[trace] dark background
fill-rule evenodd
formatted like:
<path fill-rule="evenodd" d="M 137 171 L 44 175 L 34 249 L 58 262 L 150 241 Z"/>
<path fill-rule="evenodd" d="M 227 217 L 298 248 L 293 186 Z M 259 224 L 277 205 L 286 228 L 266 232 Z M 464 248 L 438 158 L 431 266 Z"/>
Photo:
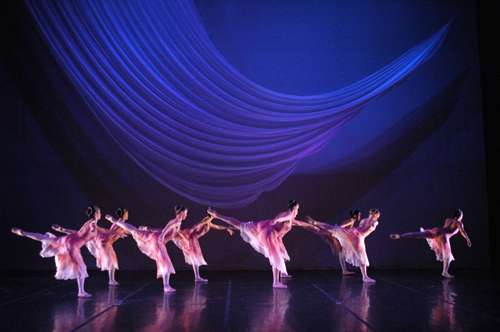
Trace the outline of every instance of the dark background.
<path fill-rule="evenodd" d="M 293 198 L 301 202 L 301 216 L 309 214 L 332 223 L 341 221 L 352 206 L 365 210 L 375 206 L 382 210 L 381 225 L 366 242 L 372 266 L 382 268 L 439 268 L 425 241 L 391 242 L 388 233 L 438 225 L 459 206 L 465 211 L 464 223 L 474 245 L 470 250 L 458 236 L 452 240 L 456 261 L 452 266 L 468 268 L 496 268 L 498 228 L 494 222 L 495 204 L 498 139 L 495 119 L 498 108 L 498 53 L 495 49 L 498 13 L 493 5 L 468 1 L 380 1 L 371 3 L 343 1 L 197 1 L 198 9 L 210 36 L 223 55 L 247 77 L 271 89 L 292 94 L 315 94 L 339 88 L 375 71 L 453 19 L 446 41 L 436 55 L 396 89 L 374 103 L 342 130 L 322 152 L 305 160 L 293 175 L 275 191 L 264 194 L 248 207 L 227 213 L 246 220 L 265 219 L 286 208 L 287 199 Z M 205 207 L 192 203 L 162 187 L 140 170 L 112 141 L 92 116 L 86 105 L 54 59 L 24 4 L 13 1 L 9 5 L 2 29 L 4 44 L 0 74 L 3 114 L 2 200 L 0 237 L 3 269 L 53 269 L 53 262 L 38 256 L 39 243 L 10 235 L 9 228 L 16 226 L 38 232 L 47 232 L 53 222 L 76 228 L 85 220 L 83 210 L 91 202 L 110 212 L 120 205 L 131 210 L 131 223 L 161 226 L 172 216 L 172 205 L 183 204 L 190 208 L 189 225 L 201 218 Z M 268 263 L 237 235 L 231 238 L 214 231 L 201 241 L 210 269 L 264 269 Z M 301 230 L 295 230 L 284 239 L 292 258 L 290 269 L 312 269 L 337 267 L 337 261 L 318 237 Z M 121 269 L 154 269 L 154 263 L 139 253 L 131 238 L 116 243 Z M 177 269 L 187 268 L 179 251 L 169 243 L 168 248 Z M 99 147 L 91 143 L 90 136 L 99 140 Z"/>

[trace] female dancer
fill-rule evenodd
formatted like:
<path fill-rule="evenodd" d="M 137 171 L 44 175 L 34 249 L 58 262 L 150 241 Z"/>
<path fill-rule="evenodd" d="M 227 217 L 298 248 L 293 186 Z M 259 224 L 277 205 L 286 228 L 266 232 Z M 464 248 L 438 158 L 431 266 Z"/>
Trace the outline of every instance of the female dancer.
<path fill-rule="evenodd" d="M 310 218 L 309 221 L 314 225 L 326 232 L 328 232 L 339 241 L 345 261 L 360 268 L 362 276 L 364 282 L 374 282 L 376 281 L 367 275 L 367 267 L 369 266 L 369 262 L 366 251 L 365 242 L 365 238 L 373 232 L 378 225 L 378 220 L 380 217 L 380 211 L 376 209 L 371 209 L 369 212 L 369 217 L 361 220 L 358 226 L 354 226 L 347 228 L 337 225 L 332 225 L 318 222 Z"/>
<path fill-rule="evenodd" d="M 240 234 L 244 241 L 248 242 L 256 251 L 268 258 L 273 272 L 273 288 L 286 288 L 286 285 L 281 282 L 282 277 L 288 275 L 286 268 L 285 262 L 290 259 L 282 240 L 285 234 L 290 230 L 294 223 L 299 209 L 299 204 L 295 201 L 289 201 L 288 210 L 278 214 L 275 218 L 268 220 L 253 222 L 243 222 L 231 217 L 221 215 L 211 208 L 207 209 L 208 214 L 219 220 L 223 221 L 239 230 Z"/>
<path fill-rule="evenodd" d="M 342 271 L 342 275 L 350 275 L 354 273 L 354 272 L 348 270 L 346 263 L 346 259 L 343 252 L 342 247 L 338 239 L 333 236 L 331 232 L 325 229 L 332 226 L 329 224 L 321 223 L 309 217 L 307 218 L 312 222 L 310 223 L 297 222 L 297 225 L 315 233 L 318 235 L 329 245 L 333 255 L 338 255 L 339 261 Z M 355 209 L 350 211 L 349 215 L 349 219 L 342 222 L 339 226 L 345 229 L 350 229 L 356 226 L 354 225 L 360 222 L 362 214 L 359 210 Z M 316 227 L 320 225 L 323 227 Z"/>
<path fill-rule="evenodd" d="M 391 234 L 390 238 L 395 240 L 403 238 L 426 239 L 431 249 L 435 252 L 436 260 L 441 261 L 443 264 L 442 276 L 446 278 L 451 278 L 453 277 L 448 271 L 450 264 L 454 259 L 451 249 L 450 238 L 459 232 L 467 242 L 468 247 L 471 247 L 471 242 L 465 230 L 462 222 L 463 216 L 463 211 L 459 209 L 454 212 L 454 217 L 445 219 L 444 226 L 427 229 L 420 228 L 420 232 L 414 232 L 399 234 Z"/>
<path fill-rule="evenodd" d="M 115 278 L 115 271 L 118 270 L 118 260 L 113 247 L 114 242 L 121 238 L 125 238 L 127 235 L 124 229 L 121 228 L 116 225 L 112 225 L 109 229 L 104 228 L 96 225 L 96 232 L 95 237 L 86 243 L 86 246 L 91 254 L 96 258 L 96 266 L 102 270 L 100 271 L 108 271 L 109 285 L 114 286 L 119 285 Z M 70 234 L 77 232 L 77 230 L 67 229 L 59 225 L 52 225 L 52 229 L 61 233 Z M 115 213 L 117 217 L 123 219 L 124 221 L 128 220 L 128 211 L 125 209 L 118 209 Z"/>
<path fill-rule="evenodd" d="M 106 214 L 106 219 L 130 233 L 135 240 L 140 251 L 151 259 L 155 260 L 157 267 L 157 278 L 163 278 L 164 293 L 174 292 L 176 290 L 170 286 L 170 275 L 175 273 L 175 270 L 168 254 L 165 243 L 173 239 L 180 229 L 181 222 L 187 218 L 188 211 L 185 207 L 179 206 L 174 206 L 175 217 L 168 222 L 162 230 L 153 230 L 146 227 L 137 228 L 132 225 L 127 223 L 122 219 L 115 220 L 112 216 Z"/>
<path fill-rule="evenodd" d="M 231 235 L 233 234 L 233 230 L 229 227 L 220 226 L 213 223 L 212 224 L 213 216 L 207 216 L 198 223 L 193 226 L 192 227 L 180 230 L 174 238 L 174 242 L 183 252 L 186 263 L 192 266 L 194 272 L 195 282 L 208 282 L 208 280 L 201 277 L 199 271 L 199 267 L 202 265 L 207 265 L 202 252 L 198 239 L 207 234 L 211 229 L 227 231 Z"/>
<path fill-rule="evenodd" d="M 58 237 L 48 231 L 46 234 L 27 232 L 18 228 L 13 228 L 12 233 L 21 236 L 27 237 L 42 243 L 42 249 L 39 256 L 46 257 L 55 257 L 56 269 L 55 279 L 61 280 L 76 279 L 78 287 L 78 297 L 90 297 L 91 295 L 85 291 L 84 286 L 85 280 L 88 276 L 87 269 L 82 257 L 80 249 L 83 245 L 94 237 L 96 232 L 96 223 L 101 217 L 101 212 L 99 208 L 94 206 L 87 207 L 86 213 L 89 219 L 84 224 L 77 232 L 67 235 Z"/>

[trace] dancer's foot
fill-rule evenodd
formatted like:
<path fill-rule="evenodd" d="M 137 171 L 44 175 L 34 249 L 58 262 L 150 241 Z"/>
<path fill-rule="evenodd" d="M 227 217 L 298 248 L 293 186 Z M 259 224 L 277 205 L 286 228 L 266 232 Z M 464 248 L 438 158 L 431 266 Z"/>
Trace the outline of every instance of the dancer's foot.
<path fill-rule="evenodd" d="M 369 277 L 364 277 L 363 280 L 363 282 L 368 283 L 374 283 L 377 281 Z"/>
<path fill-rule="evenodd" d="M 176 291 L 174 288 L 170 287 L 165 287 L 164 289 L 164 293 L 171 293 Z"/>
<path fill-rule="evenodd" d="M 351 275 L 355 274 L 355 272 L 347 270 L 341 272 L 343 273 L 341 274 L 346 275 Z"/>
<path fill-rule="evenodd" d="M 12 228 L 11 231 L 13 234 L 19 235 L 17 236 L 22 236 L 24 235 L 22 230 L 18 228 Z"/>
<path fill-rule="evenodd" d="M 454 276 L 446 272 L 445 274 L 443 271 L 442 276 L 445 278 L 450 278 L 448 279 L 454 278 Z"/>
<path fill-rule="evenodd" d="M 80 298 L 89 298 L 93 296 L 91 294 L 84 291 L 80 292 L 78 294 L 79 299 Z"/>
<path fill-rule="evenodd" d="M 390 238 L 394 240 L 400 239 L 401 238 L 400 234 L 390 234 Z"/>
<path fill-rule="evenodd" d="M 195 283 L 208 283 L 208 280 L 204 278 L 200 277 L 199 278 L 195 278 Z"/>
<path fill-rule="evenodd" d="M 120 284 L 115 280 L 109 281 L 109 286 L 117 286 Z"/>
<path fill-rule="evenodd" d="M 282 273 L 281 278 L 286 279 L 290 279 L 293 277 L 291 275 L 287 274 L 283 274 Z"/>
<path fill-rule="evenodd" d="M 284 284 L 280 282 L 273 284 L 273 288 L 286 288 L 288 287 Z"/>

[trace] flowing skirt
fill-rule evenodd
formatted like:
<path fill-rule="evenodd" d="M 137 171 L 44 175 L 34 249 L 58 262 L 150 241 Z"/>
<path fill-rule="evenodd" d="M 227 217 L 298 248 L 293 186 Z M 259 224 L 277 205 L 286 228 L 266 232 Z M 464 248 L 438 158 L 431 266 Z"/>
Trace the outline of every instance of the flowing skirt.
<path fill-rule="evenodd" d="M 430 248 L 434 251 L 437 261 L 447 262 L 448 264 L 454 260 L 454 257 L 452 253 L 449 239 L 453 234 L 440 234 L 440 228 L 436 227 L 428 230 L 421 228 L 420 229 L 421 232 L 426 231 L 436 234 L 436 236 L 431 238 L 425 238 Z"/>
<path fill-rule="evenodd" d="M 175 274 L 175 270 L 173 265 L 168 254 L 165 244 L 160 240 L 160 236 L 161 232 L 141 231 L 137 231 L 132 233 L 132 235 L 137 244 L 138 247 L 141 252 L 156 262 L 157 268 L 157 278 L 160 278 L 167 274 Z"/>
<path fill-rule="evenodd" d="M 118 261 L 116 253 L 111 243 L 102 242 L 97 239 L 89 241 L 86 245 L 90 253 L 95 257 L 96 261 L 96 266 L 102 271 L 118 270 L 119 266 L 118 265 Z"/>
<path fill-rule="evenodd" d="M 277 233 L 269 223 L 265 222 L 245 222 L 240 225 L 240 232 L 242 239 L 248 243 L 258 252 L 265 256 L 269 261 L 272 267 L 276 268 L 282 273 L 288 275 L 287 271 L 285 261 L 290 259 L 282 241 L 282 239 L 277 236 Z"/>
<path fill-rule="evenodd" d="M 334 228 L 330 230 L 330 232 L 334 238 L 338 240 L 339 243 L 346 262 L 354 266 L 359 267 L 363 265 L 365 266 L 369 266 L 369 261 L 367 256 L 365 244 L 364 237 L 356 228 L 352 228 L 346 229 L 339 226 L 334 226 Z"/>
<path fill-rule="evenodd" d="M 193 266 L 198 266 L 207 265 L 200 246 L 198 238 L 189 238 L 187 241 L 174 238 L 174 243 L 182 250 L 184 257 L 186 263 Z"/>
<path fill-rule="evenodd" d="M 81 278 L 87 278 L 88 276 L 87 269 L 80 252 L 80 248 L 75 248 L 71 242 L 73 238 L 69 235 L 58 237 L 51 233 L 47 232 L 48 239 L 42 241 L 42 249 L 39 255 L 45 258 L 50 257 L 55 257 L 56 273 L 55 278 L 59 280 L 65 280 Z"/>

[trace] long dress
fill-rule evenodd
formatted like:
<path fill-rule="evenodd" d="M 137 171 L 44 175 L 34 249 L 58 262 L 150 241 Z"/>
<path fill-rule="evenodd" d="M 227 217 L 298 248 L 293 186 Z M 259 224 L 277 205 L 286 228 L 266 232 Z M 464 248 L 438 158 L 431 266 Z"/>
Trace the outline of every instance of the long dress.
<path fill-rule="evenodd" d="M 449 263 L 453 261 L 454 257 L 451 250 L 450 239 L 459 232 L 459 227 L 449 227 L 455 223 L 455 220 L 451 219 L 446 219 L 444 227 L 436 227 L 429 229 L 420 228 L 420 232 L 428 232 L 435 235 L 431 237 L 426 239 L 430 248 L 434 251 L 437 261 L 445 262 Z"/>
<path fill-rule="evenodd" d="M 245 222 L 241 223 L 239 228 L 242 239 L 248 243 L 257 251 L 269 259 L 270 265 L 286 275 L 287 273 L 285 262 L 290 259 L 282 240 L 283 235 L 280 235 L 280 227 L 287 227 L 285 226 L 280 226 L 279 223 L 274 225 L 272 224 L 273 220 L 265 220 L 267 221 L 251 222 Z"/>
<path fill-rule="evenodd" d="M 332 236 L 336 238 L 339 242 L 346 262 L 347 262 L 357 267 L 362 266 L 369 266 L 369 260 L 367 256 L 365 242 L 365 238 L 375 230 L 378 225 L 378 222 L 367 218 L 362 220 L 361 221 L 358 227 L 346 228 L 336 225 L 332 227 L 329 230 Z"/>
<path fill-rule="evenodd" d="M 86 245 L 90 253 L 95 257 L 96 261 L 96 266 L 102 271 L 118 270 L 119 268 L 117 256 L 115 251 L 113 245 L 120 237 L 116 227 L 113 226 L 109 229 L 102 228 L 97 226 L 97 231 L 95 236 L 93 239 L 86 243 Z"/>
<path fill-rule="evenodd" d="M 48 237 L 42 240 L 42 249 L 39 256 L 46 258 L 49 257 L 55 257 L 56 273 L 55 278 L 59 280 L 64 280 L 84 278 L 88 278 L 87 268 L 82 257 L 80 248 L 95 235 L 95 232 L 91 232 L 86 228 L 90 226 L 85 226 L 77 232 L 59 237 L 49 232 L 44 234 Z"/>

